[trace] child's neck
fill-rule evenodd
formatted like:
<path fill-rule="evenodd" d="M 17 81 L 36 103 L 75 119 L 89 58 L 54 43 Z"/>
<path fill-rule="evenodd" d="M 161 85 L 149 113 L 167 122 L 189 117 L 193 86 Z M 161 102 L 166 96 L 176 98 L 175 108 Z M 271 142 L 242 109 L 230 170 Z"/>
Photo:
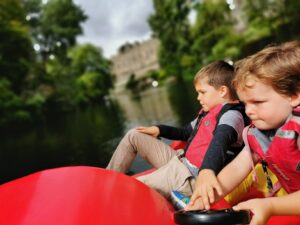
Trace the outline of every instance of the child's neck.
<path fill-rule="evenodd" d="M 239 103 L 239 100 L 225 99 L 223 100 L 225 101 L 222 101 L 219 103 L 224 105 L 225 104 L 230 104 Z"/>

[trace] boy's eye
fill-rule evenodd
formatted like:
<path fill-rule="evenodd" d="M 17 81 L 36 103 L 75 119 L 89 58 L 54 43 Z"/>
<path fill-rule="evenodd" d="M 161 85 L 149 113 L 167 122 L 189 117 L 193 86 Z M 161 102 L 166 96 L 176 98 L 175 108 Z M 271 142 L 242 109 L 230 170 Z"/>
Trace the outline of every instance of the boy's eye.
<path fill-rule="evenodd" d="M 266 101 L 254 101 L 254 104 L 261 104 L 265 102 Z"/>

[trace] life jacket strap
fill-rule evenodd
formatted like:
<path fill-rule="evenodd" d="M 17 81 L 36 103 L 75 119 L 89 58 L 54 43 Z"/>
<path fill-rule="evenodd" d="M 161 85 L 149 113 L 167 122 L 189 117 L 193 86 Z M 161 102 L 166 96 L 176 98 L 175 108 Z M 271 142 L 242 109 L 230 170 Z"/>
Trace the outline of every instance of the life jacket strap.
<path fill-rule="evenodd" d="M 254 182 L 257 182 L 258 181 L 258 177 L 256 171 L 255 172 L 255 167 L 253 158 L 251 149 L 249 144 L 248 137 L 248 133 L 250 126 L 246 126 L 248 127 L 245 127 L 242 134 L 246 150 L 249 152 L 251 158 L 252 168 L 252 178 Z"/>
<path fill-rule="evenodd" d="M 270 197 L 275 196 L 275 195 L 282 187 L 282 186 L 279 181 L 273 184 L 271 179 L 267 171 L 267 163 L 263 160 L 262 159 L 262 164 L 263 170 L 266 176 L 267 182 L 268 192 L 266 195 L 266 197 Z M 252 178 L 254 182 L 258 182 L 258 176 L 256 172 L 254 163 L 252 151 L 249 144 L 248 137 L 248 133 L 250 126 L 248 126 L 244 128 L 243 133 L 243 138 L 245 145 L 246 149 L 249 153 L 251 158 L 252 164 Z"/>

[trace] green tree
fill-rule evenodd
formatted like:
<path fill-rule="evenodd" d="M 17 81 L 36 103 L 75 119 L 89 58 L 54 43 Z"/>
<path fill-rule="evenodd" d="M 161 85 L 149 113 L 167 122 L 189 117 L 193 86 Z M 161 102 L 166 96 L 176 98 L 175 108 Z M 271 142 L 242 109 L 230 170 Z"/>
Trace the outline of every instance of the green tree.
<path fill-rule="evenodd" d="M 79 103 L 83 103 L 86 104 L 97 100 L 101 100 L 104 96 L 108 94 L 108 90 L 112 87 L 112 77 L 110 73 L 110 62 L 103 57 L 101 49 L 89 44 L 82 45 L 77 45 L 69 49 L 67 54 L 69 63 L 67 67 L 58 57 L 48 61 L 46 69 L 49 79 L 52 80 L 51 85 L 54 89 L 53 95 L 51 97 L 51 108 L 55 105 L 63 105 L 67 109 L 75 106 Z"/>
<path fill-rule="evenodd" d="M 47 99 L 46 109 L 53 111 L 67 111 L 75 107 L 76 105 L 74 97 L 77 91 L 76 83 L 69 64 L 65 64 L 61 59 L 57 57 L 53 57 L 46 62 L 46 73 L 42 83 L 40 83 L 38 89 L 41 90 L 52 90 L 48 92 L 42 91 Z"/>
<path fill-rule="evenodd" d="M 22 4 L 26 14 L 26 19 L 27 23 L 30 28 L 31 37 L 33 42 L 33 44 L 38 44 L 40 39 L 41 40 L 42 40 L 41 29 L 41 14 L 43 11 L 43 5 L 41 1 L 42 0 L 22 0 Z"/>
<path fill-rule="evenodd" d="M 238 50 L 235 46 L 237 45 L 236 38 L 233 27 L 234 21 L 231 15 L 231 11 L 228 5 L 225 1 L 215 0 L 213 1 L 205 1 L 196 5 L 197 16 L 195 25 L 193 26 L 192 31 L 194 42 L 192 47 L 193 51 L 193 55 L 198 63 L 198 68 L 202 65 L 210 62 L 217 59 L 231 58 L 238 54 Z"/>
<path fill-rule="evenodd" d="M 69 50 L 68 55 L 71 61 L 70 68 L 71 66 L 73 76 L 74 76 L 79 87 L 76 99 L 80 102 L 86 102 L 100 99 L 108 94 L 108 90 L 112 87 L 112 76 L 110 72 L 110 62 L 104 58 L 102 53 L 102 49 L 96 47 L 90 44 L 85 44 L 76 46 Z"/>
<path fill-rule="evenodd" d="M 33 58 L 33 53 L 32 44 L 30 39 L 28 27 L 26 25 L 25 17 L 25 13 L 19 1 L 17 0 L 1 0 L 0 3 L 0 77 L 5 78 L 10 81 L 10 86 L 15 94 L 19 94 L 22 92 L 22 88 L 30 67 L 30 63 Z"/>
<path fill-rule="evenodd" d="M 280 13 L 281 9 L 280 9 L 278 0 L 270 1 L 256 0 L 252 1 L 246 0 L 242 5 L 242 9 L 244 17 L 244 20 L 246 24 L 246 29 L 243 31 L 242 36 L 243 41 L 242 48 L 241 57 L 244 57 L 262 48 L 266 45 L 272 42 L 276 42 L 275 33 L 278 27 L 280 21 L 276 19 Z"/>
<path fill-rule="evenodd" d="M 293 39 L 299 39 L 300 37 L 299 22 L 300 24 L 300 16 L 299 12 L 300 8 L 300 3 L 299 1 L 287 0 L 282 0 L 284 4 L 281 4 L 282 13 L 278 16 L 280 17 L 284 17 L 284 22 L 283 26 L 280 27 L 280 33 L 284 35 L 282 39 L 284 40 Z"/>
<path fill-rule="evenodd" d="M 8 122 L 17 121 L 15 120 L 22 121 L 26 121 L 30 120 L 30 113 L 26 112 L 24 109 L 24 104 L 22 100 L 22 98 L 15 94 L 12 90 L 10 81 L 4 78 L 0 78 L 0 125 L 7 124 Z"/>
<path fill-rule="evenodd" d="M 243 42 L 242 50 L 243 56 L 251 54 L 271 43 L 275 43 L 282 42 L 294 39 L 299 39 L 300 36 L 300 32 L 298 28 L 298 25 L 300 21 L 300 14 L 299 16 L 300 5 L 299 1 L 283 0 L 274 0 L 270 1 L 258 0 L 248 0 L 243 3 L 244 20 L 246 21 L 247 25 L 246 29 L 243 33 Z"/>
<path fill-rule="evenodd" d="M 13 118 L 27 120 L 36 115 L 41 115 L 47 110 L 61 110 L 73 108 L 79 103 L 83 102 L 88 103 L 100 99 L 108 93 L 108 89 L 112 86 L 111 75 L 109 71 L 110 63 L 102 55 L 102 50 L 90 45 L 76 47 L 76 36 L 82 33 L 81 23 L 85 21 L 87 17 L 79 6 L 75 5 L 72 0 L 50 0 L 44 5 L 41 0 L 0 0 L 0 99 L 1 123 L 14 120 Z"/>
<path fill-rule="evenodd" d="M 155 37 L 159 39 L 161 44 L 159 54 L 159 59 L 161 67 L 169 74 L 174 76 L 181 77 L 185 63 L 183 63 L 182 57 L 187 54 L 188 56 L 190 49 L 190 41 L 191 43 L 188 15 L 190 11 L 190 5 L 188 1 L 174 0 L 161 1 L 159 0 L 154 0 L 153 3 L 154 3 L 155 13 L 149 17 L 149 23 L 151 27 Z"/>
<path fill-rule="evenodd" d="M 47 61 L 49 56 L 53 54 L 54 55 L 62 60 L 66 58 L 66 53 L 68 48 L 74 46 L 76 43 L 76 36 L 83 33 L 80 24 L 87 19 L 87 17 L 79 6 L 75 5 L 72 0 L 50 0 L 43 7 L 40 18 L 40 32 L 38 40 L 41 47 L 41 51 L 44 61 Z"/>

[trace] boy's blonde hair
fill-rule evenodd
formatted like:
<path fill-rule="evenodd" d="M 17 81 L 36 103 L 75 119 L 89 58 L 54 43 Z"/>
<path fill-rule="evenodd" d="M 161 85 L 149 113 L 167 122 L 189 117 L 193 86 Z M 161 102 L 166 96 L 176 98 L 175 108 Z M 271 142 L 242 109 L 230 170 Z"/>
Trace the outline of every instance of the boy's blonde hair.
<path fill-rule="evenodd" d="M 251 88 L 254 84 L 253 81 L 258 80 L 263 83 L 271 86 L 278 93 L 287 96 L 291 96 L 295 95 L 300 92 L 300 41 L 290 41 L 292 42 L 287 42 L 280 45 L 266 47 L 266 48 L 244 59 L 237 63 L 236 70 L 236 75 L 233 81 L 234 87 L 237 89 Z"/>
<path fill-rule="evenodd" d="M 229 91 L 230 98 L 233 100 L 237 100 L 237 95 L 235 90 L 232 85 L 232 81 L 234 77 L 234 67 L 228 63 L 220 60 L 209 64 L 198 71 L 194 78 L 194 84 L 195 84 L 200 80 L 207 79 L 208 84 L 216 89 L 222 86 L 224 86 L 228 87 Z"/>

